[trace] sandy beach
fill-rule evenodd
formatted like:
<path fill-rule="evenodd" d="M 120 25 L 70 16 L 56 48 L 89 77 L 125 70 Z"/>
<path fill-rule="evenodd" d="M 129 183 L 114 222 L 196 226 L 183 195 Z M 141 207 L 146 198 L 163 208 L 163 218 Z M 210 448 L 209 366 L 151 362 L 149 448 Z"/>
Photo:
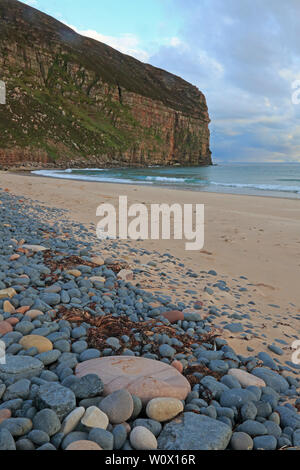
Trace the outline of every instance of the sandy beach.
<path fill-rule="evenodd" d="M 141 274 L 138 281 L 146 289 L 156 289 L 169 295 L 176 293 L 177 299 L 181 292 L 183 300 L 186 296 L 187 280 L 184 275 L 189 269 L 199 274 L 198 279 L 188 278 L 188 287 L 198 292 L 198 300 L 203 301 L 205 305 L 226 306 L 234 311 L 240 304 L 247 305 L 250 300 L 255 302 L 255 307 L 251 313 L 251 322 L 254 326 L 247 338 L 225 330 L 226 336 L 234 348 L 242 353 L 246 353 L 248 345 L 258 351 L 268 351 L 267 347 L 275 338 L 285 341 L 287 345 L 283 348 L 286 361 L 291 359 L 291 344 L 300 334 L 299 314 L 300 310 L 299 278 L 300 268 L 300 212 L 299 201 L 290 199 L 205 193 L 138 186 L 51 179 L 31 175 L 0 172 L 0 186 L 21 197 L 27 197 L 49 206 L 67 210 L 66 217 L 84 224 L 91 230 L 95 231 L 97 221 L 96 209 L 101 203 L 108 202 L 117 207 L 119 195 L 128 196 L 128 204 L 137 203 L 168 203 L 205 204 L 205 246 L 200 252 L 185 251 L 184 240 L 169 240 L 129 242 L 119 241 L 120 255 L 131 263 L 133 255 L 128 253 L 128 245 L 141 247 L 154 253 L 139 260 L 144 267 L 149 259 L 155 259 L 157 266 L 148 270 L 146 278 Z M 185 266 L 181 268 L 168 262 L 167 273 L 174 283 L 162 282 L 158 273 L 166 269 L 165 253 L 170 253 Z M 230 289 L 212 296 L 204 290 L 218 279 L 224 280 Z M 104 247 L 102 242 L 101 253 L 109 257 L 109 242 Z M 215 270 L 218 276 L 213 279 L 202 273 Z M 247 320 L 241 320 L 247 326 Z"/>

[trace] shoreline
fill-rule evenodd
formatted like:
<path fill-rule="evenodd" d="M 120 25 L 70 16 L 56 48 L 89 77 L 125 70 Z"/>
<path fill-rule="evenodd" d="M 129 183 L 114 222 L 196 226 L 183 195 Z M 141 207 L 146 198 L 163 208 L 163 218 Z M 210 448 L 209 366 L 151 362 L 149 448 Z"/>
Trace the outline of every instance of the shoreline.
<path fill-rule="evenodd" d="M 70 181 L 82 183 L 95 183 L 107 185 L 116 184 L 128 186 L 149 187 L 162 189 L 176 191 L 181 191 L 195 193 L 207 193 L 217 195 L 225 195 L 243 197 L 254 197 L 263 198 L 280 199 L 296 201 L 300 201 L 300 197 L 283 196 L 284 192 L 279 195 L 261 194 L 251 194 L 227 192 L 193 189 L 189 186 L 182 187 L 161 185 L 156 183 L 155 185 L 148 184 L 135 182 L 129 183 L 123 182 L 125 183 L 110 181 L 90 181 L 82 179 L 59 178 L 46 175 L 37 175 L 32 172 L 37 170 L 30 170 L 8 170 L 8 173 L 14 174 L 18 174 L 22 176 L 31 176 L 41 178 L 53 179 Z M 49 169 L 49 171 L 60 170 L 56 168 L 57 169 Z M 6 173 L 6 171 L 0 170 L 0 173 Z M 211 166 L 217 166 L 216 164 Z"/>
<path fill-rule="evenodd" d="M 96 207 L 103 202 L 117 203 L 118 195 L 127 195 L 129 204 L 133 202 L 159 203 L 163 202 L 202 203 L 206 205 L 205 248 L 200 253 L 185 252 L 183 242 L 175 240 L 166 241 L 162 240 L 157 241 L 147 240 L 139 243 L 151 250 L 155 247 L 159 252 L 169 251 L 188 265 L 198 270 L 212 268 L 221 273 L 233 277 L 239 273 L 249 278 L 249 282 L 256 284 L 266 284 L 270 288 L 263 288 L 263 294 L 267 298 L 278 297 L 281 302 L 289 303 L 289 301 L 299 304 L 300 297 L 297 293 L 297 280 L 300 270 L 300 249 L 298 237 L 300 231 L 299 206 L 297 199 L 278 198 L 199 192 L 161 188 L 150 186 L 89 182 L 41 177 L 34 175 L 0 172 L 0 185 L 15 194 L 25 197 L 30 197 L 51 206 L 69 210 L 70 217 L 82 223 L 97 224 Z"/>
<path fill-rule="evenodd" d="M 154 447 L 172 449 L 167 428 L 180 422 L 185 450 L 206 448 L 202 438 L 194 444 L 185 433 L 190 418 L 202 436 L 206 420 L 219 432 L 226 432 L 226 442 L 217 445 L 219 449 L 234 448 L 232 438 L 238 437 L 239 426 L 245 425 L 245 433 L 249 432 L 247 448 L 277 448 L 297 446 L 296 438 L 279 440 L 287 426 L 299 426 L 299 365 L 294 358 L 294 344 L 300 323 L 300 308 L 282 295 L 280 305 L 275 305 L 275 290 L 268 298 L 253 281 L 244 277 L 234 245 L 230 253 L 232 266 L 234 253 L 235 278 L 224 271 L 212 271 L 221 257 L 205 251 L 201 255 L 208 256 L 210 271 L 191 256 L 183 258 L 177 244 L 165 248 L 158 240 L 150 250 L 145 241 L 97 240 L 89 211 L 97 198 L 116 200 L 117 195 L 111 189 L 89 184 L 81 186 L 15 175 L 7 179 L 0 173 L 0 205 L 3 239 L 1 250 L 4 274 L 0 302 L 2 308 L 0 332 L 19 331 L 13 345 L 7 333 L 0 337 L 9 340 L 6 365 L 2 367 L 2 377 L 15 367 L 16 354 L 19 369 L 35 388 L 32 392 L 49 400 L 49 406 L 57 415 L 59 432 L 62 420 L 78 406 L 83 406 L 81 424 L 93 414 L 93 421 L 87 426 L 99 428 L 94 404 L 98 406 L 109 394 L 109 400 L 116 398 L 113 391 L 140 400 L 137 414 L 133 419 L 134 406 L 117 421 L 129 423 L 130 443 L 136 417 L 155 419 L 162 422 Z M 214 212 L 218 206 L 223 217 L 237 213 L 232 198 L 218 198 L 211 195 L 207 199 L 211 222 L 225 222 Z M 167 410 L 166 399 L 181 406 L 166 424 L 159 414 L 151 415 L 147 406 L 156 397 Z M 33 415 L 27 415 L 26 401 L 17 415 L 6 394 L 0 401 L 2 409 L 7 407 L 4 420 L 12 416 L 27 416 L 27 425 L 43 407 L 37 399 Z M 37 449 L 66 449 L 72 440 L 71 429 L 82 430 L 77 421 L 62 440 L 53 439 Z M 252 424 L 267 427 L 253 439 L 248 427 L 250 417 L 233 412 L 243 404 L 254 409 Z M 157 195 L 150 191 L 139 196 L 137 187 L 126 192 L 131 199 L 147 199 L 148 203 Z M 142 379 L 146 386 L 134 388 L 138 378 L 130 367 L 139 367 L 144 361 Z M 38 341 L 34 358 L 29 358 L 24 351 L 33 344 L 31 332 Z M 231 418 L 223 419 L 217 412 L 219 406 L 232 409 Z M 96 402 L 90 402 L 90 382 L 94 386 L 98 383 Z M 92 435 L 86 434 L 81 444 L 75 437 L 76 445 L 91 444 Z M 35 378 L 28 371 L 28 360 L 38 368 Z M 113 420 L 106 416 L 107 432 L 114 433 Z M 292 202 L 282 201 L 282 211 L 294 209 Z M 260 211 L 265 212 L 272 201 L 261 200 Z M 83 391 L 78 379 L 87 376 L 88 385 Z M 207 437 L 216 450 L 215 435 L 213 431 Z M 169 192 L 164 191 L 158 195 L 166 203 Z M 247 214 L 251 216 L 252 200 L 248 198 Z M 177 192 L 176 197 L 181 203 L 183 195 L 188 198 L 187 194 Z M 69 400 L 67 409 L 56 406 L 58 402 L 66 406 L 65 397 Z M 97 369 L 90 368 L 91 358 L 97 362 Z M 124 433 L 124 449 L 131 447 Z M 18 441 L 11 439 L 11 445 L 18 449 Z M 255 390 L 245 390 L 249 384 L 256 385 Z M 121 408 L 117 403 L 113 409 L 118 413 Z M 276 424 L 276 439 L 271 433 Z M 241 213 L 238 219 L 241 225 L 244 219 Z M 270 396 L 270 387 L 277 393 Z M 160 379 L 163 370 L 162 390 Z M 178 414 L 178 420 L 171 421 Z"/>

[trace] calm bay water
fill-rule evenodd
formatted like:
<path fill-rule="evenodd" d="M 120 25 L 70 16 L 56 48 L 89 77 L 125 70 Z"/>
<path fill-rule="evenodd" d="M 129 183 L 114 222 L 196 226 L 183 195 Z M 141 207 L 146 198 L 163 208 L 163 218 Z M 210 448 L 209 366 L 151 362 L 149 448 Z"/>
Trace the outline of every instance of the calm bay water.
<path fill-rule="evenodd" d="M 189 190 L 236 194 L 259 195 L 279 197 L 300 198 L 300 163 L 228 163 L 207 167 L 162 167 L 109 169 L 91 169 L 41 170 L 33 171 L 34 174 L 50 177 L 77 180 L 111 183 L 138 184 Z"/>

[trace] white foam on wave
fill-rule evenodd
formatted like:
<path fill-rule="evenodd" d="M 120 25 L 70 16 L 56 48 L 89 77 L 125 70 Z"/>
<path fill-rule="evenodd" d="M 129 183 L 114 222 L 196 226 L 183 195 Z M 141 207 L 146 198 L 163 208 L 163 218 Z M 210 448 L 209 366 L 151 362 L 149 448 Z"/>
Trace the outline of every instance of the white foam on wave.
<path fill-rule="evenodd" d="M 133 184 L 137 182 L 131 179 L 109 177 L 103 177 L 95 175 L 84 175 L 80 173 L 71 173 L 64 170 L 60 171 L 61 170 L 36 170 L 31 173 L 41 176 L 64 179 L 73 180 L 77 180 L 95 182 L 105 182 L 116 183 Z M 153 184 L 150 182 L 145 181 L 142 183 L 149 184 Z"/>
<path fill-rule="evenodd" d="M 285 186 L 281 185 L 263 184 L 257 184 L 235 183 L 229 183 L 213 182 L 213 181 L 209 183 L 212 185 L 227 187 L 238 188 L 242 188 L 255 189 L 264 191 L 269 191 L 288 192 L 300 194 L 300 186 Z"/>
<path fill-rule="evenodd" d="M 189 179 L 181 178 L 172 177 L 168 177 L 156 176 L 158 177 L 151 176 L 147 176 L 146 179 L 148 181 L 173 182 L 187 182 L 188 180 Z"/>
<path fill-rule="evenodd" d="M 36 170 L 31 172 L 34 174 L 54 178 L 95 182 L 121 183 L 126 184 L 140 184 L 171 183 L 184 184 L 187 186 L 199 186 L 199 190 L 201 186 L 215 186 L 240 189 L 258 190 L 263 191 L 283 192 L 287 193 L 300 194 L 300 186 L 290 185 L 265 184 L 247 183 L 229 183 L 203 180 L 199 180 L 187 178 L 160 176 L 146 176 L 146 178 L 124 178 L 100 174 L 110 169 L 101 169 L 97 168 L 93 169 L 87 168 L 88 169 L 76 170 L 69 169 L 63 170 Z M 98 172 L 99 174 L 92 175 L 82 174 L 81 171 L 89 171 Z"/>

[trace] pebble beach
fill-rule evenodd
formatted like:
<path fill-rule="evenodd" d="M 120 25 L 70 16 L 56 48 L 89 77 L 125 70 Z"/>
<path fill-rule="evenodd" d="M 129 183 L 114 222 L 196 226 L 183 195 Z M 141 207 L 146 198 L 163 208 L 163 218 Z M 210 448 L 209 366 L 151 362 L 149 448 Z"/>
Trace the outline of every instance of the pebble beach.
<path fill-rule="evenodd" d="M 159 251 L 143 242 L 97 239 L 92 220 L 73 218 L 72 211 L 62 207 L 54 199 L 47 204 L 33 189 L 42 178 L 0 174 L 0 340 L 5 352 L 5 362 L 0 360 L 0 450 L 272 450 L 300 448 L 300 365 L 292 361 L 292 342 L 299 340 L 300 309 L 295 288 L 289 297 L 268 282 L 255 279 L 235 264 L 235 273 L 219 269 L 213 261 L 214 253 L 208 248 L 205 261 L 197 266 L 180 256 L 180 250 Z M 79 188 L 80 182 L 67 182 L 71 186 Z M 285 201 L 281 204 L 297 204 L 298 201 Z M 16 184 L 23 178 L 23 189 Z"/>

